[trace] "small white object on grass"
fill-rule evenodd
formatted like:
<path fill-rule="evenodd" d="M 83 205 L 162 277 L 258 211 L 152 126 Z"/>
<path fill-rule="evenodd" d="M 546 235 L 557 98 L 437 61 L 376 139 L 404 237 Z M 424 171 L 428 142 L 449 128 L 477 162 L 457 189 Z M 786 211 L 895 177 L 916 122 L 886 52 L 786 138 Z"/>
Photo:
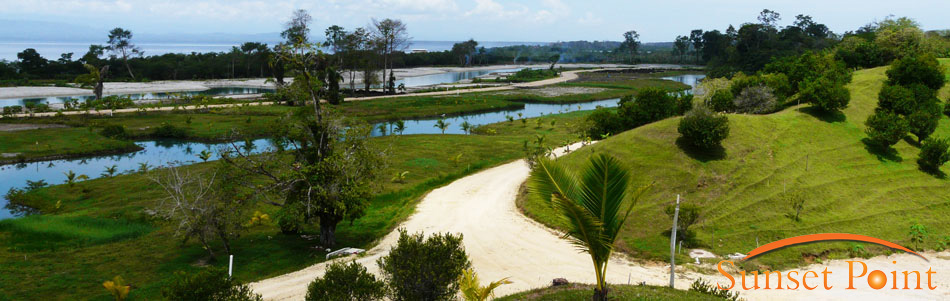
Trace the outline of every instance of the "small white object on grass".
<path fill-rule="evenodd" d="M 330 260 L 329 259 L 340 256 L 345 256 L 363 253 L 366 250 L 356 248 L 352 248 L 346 247 L 348 248 L 343 248 L 336 251 L 331 252 L 326 255 L 326 259 Z"/>

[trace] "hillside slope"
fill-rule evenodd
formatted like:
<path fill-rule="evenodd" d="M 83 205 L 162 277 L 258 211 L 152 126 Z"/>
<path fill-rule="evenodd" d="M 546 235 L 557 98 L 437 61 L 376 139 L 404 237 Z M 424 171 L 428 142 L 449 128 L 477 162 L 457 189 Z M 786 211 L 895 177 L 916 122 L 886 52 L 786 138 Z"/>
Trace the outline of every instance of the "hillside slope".
<path fill-rule="evenodd" d="M 791 236 L 827 232 L 841 232 L 868 235 L 910 246 L 909 227 L 917 222 L 930 230 L 924 247 L 932 249 L 950 233 L 950 180 L 919 171 L 916 162 L 918 149 L 906 139 L 894 146 L 895 152 L 881 154 L 870 151 L 863 142 L 865 118 L 874 111 L 886 67 L 857 71 L 849 87 L 852 97 L 850 106 L 837 116 L 817 116 L 806 106 L 797 106 L 769 115 L 729 115 L 731 133 L 718 154 L 710 155 L 686 151 L 677 144 L 679 118 L 668 119 L 625 132 L 565 157 L 561 160 L 577 168 L 590 153 L 603 152 L 619 158 L 632 168 L 635 182 L 642 185 L 656 182 L 648 197 L 642 199 L 623 231 L 619 249 L 640 258 L 667 260 L 669 239 L 664 233 L 673 224 L 663 210 L 681 194 L 685 201 L 699 205 L 702 209 L 700 221 L 693 228 L 702 246 L 718 254 L 745 253 L 762 244 Z M 822 243 L 790 248 L 758 258 L 758 264 L 773 267 L 784 267 L 810 262 L 814 257 L 837 258 L 885 251 L 873 246 L 858 247 L 850 243 Z M 544 204 L 525 199 L 521 206 L 529 216 L 550 225 L 558 226 L 554 212 Z M 785 195 L 799 194 L 806 199 L 799 223 L 785 216 L 793 211 Z M 950 121 L 945 116 L 934 136 L 950 137 Z M 943 172 L 950 172 L 950 167 L 944 165 Z M 945 88 L 941 94 L 945 98 L 948 93 Z"/>

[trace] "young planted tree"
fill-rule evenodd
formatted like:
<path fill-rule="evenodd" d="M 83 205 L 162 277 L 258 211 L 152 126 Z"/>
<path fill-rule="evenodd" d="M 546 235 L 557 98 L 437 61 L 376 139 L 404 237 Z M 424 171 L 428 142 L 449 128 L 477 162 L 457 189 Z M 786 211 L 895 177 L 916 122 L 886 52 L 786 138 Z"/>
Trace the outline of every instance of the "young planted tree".
<path fill-rule="evenodd" d="M 816 107 L 823 112 L 831 112 L 838 111 L 847 107 L 850 100 L 850 93 L 845 86 L 846 82 L 837 81 L 830 77 L 822 76 L 818 78 L 802 81 L 799 94 L 799 98 L 802 102 L 809 103 Z"/>
<path fill-rule="evenodd" d="M 129 30 L 116 27 L 109 32 L 107 49 L 113 54 L 110 55 L 114 58 L 121 58 L 131 78 L 136 79 L 129 64 L 129 58 L 142 55 L 143 53 L 140 49 L 131 42 L 132 34 Z"/>
<path fill-rule="evenodd" d="M 507 279 L 509 278 L 504 278 L 497 281 L 491 282 L 486 286 L 481 286 L 481 282 L 477 273 L 472 269 L 470 268 L 463 271 L 463 273 L 459 280 L 459 284 L 463 299 L 466 301 L 485 301 L 490 299 L 488 298 L 494 298 L 494 290 L 502 285 L 513 283 Z"/>
<path fill-rule="evenodd" d="M 566 236 L 580 250 L 590 255 L 594 265 L 596 279 L 593 300 L 607 300 L 606 268 L 615 242 L 623 225 L 632 212 L 633 207 L 649 186 L 635 190 L 632 196 L 628 194 L 627 189 L 630 179 L 629 170 L 619 160 L 604 154 L 597 154 L 589 157 L 582 172 L 578 174 L 569 171 L 563 166 L 547 158 L 539 158 L 528 185 L 531 196 L 551 205 L 560 215 L 567 224 Z"/>
<path fill-rule="evenodd" d="M 101 68 L 97 68 L 90 64 L 84 64 L 83 66 L 87 69 L 89 73 L 78 76 L 74 81 L 82 87 L 93 87 L 93 91 L 97 101 L 102 99 L 103 88 L 103 84 L 109 70 L 109 65 L 105 65 Z"/>
<path fill-rule="evenodd" d="M 445 120 L 443 119 L 438 119 L 435 124 L 434 127 L 438 128 L 441 130 L 442 134 L 445 134 L 445 130 L 447 129 L 450 124 L 450 123 L 445 122 Z"/>
<path fill-rule="evenodd" d="M 906 135 L 909 129 L 908 122 L 898 115 L 886 110 L 878 110 L 866 120 L 865 124 L 867 127 L 865 131 L 870 141 L 874 144 L 884 148 L 887 148 L 895 144 Z"/>
<path fill-rule="evenodd" d="M 918 161 L 919 166 L 926 171 L 935 173 L 938 172 L 940 167 L 947 162 L 950 161 L 950 140 L 938 138 L 929 138 L 923 142 L 920 149 Z"/>

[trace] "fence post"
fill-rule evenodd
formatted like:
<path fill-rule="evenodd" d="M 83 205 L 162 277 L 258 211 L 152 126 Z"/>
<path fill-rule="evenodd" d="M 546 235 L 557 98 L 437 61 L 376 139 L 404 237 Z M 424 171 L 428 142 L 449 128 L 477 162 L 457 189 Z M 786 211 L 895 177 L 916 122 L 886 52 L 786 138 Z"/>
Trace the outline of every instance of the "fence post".
<path fill-rule="evenodd" d="M 680 195 L 677 195 L 677 197 L 674 214 L 671 235 L 671 254 L 670 277 L 670 288 L 674 288 L 675 264 L 676 238 L 677 225 L 680 199 Z"/>

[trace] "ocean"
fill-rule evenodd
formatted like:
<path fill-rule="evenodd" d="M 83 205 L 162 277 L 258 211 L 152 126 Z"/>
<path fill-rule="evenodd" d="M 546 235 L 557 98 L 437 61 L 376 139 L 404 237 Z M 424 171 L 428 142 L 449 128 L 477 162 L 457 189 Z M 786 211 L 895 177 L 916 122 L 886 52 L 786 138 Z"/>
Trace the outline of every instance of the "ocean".
<path fill-rule="evenodd" d="M 64 53 L 73 53 L 73 60 L 77 59 L 87 52 L 90 44 L 104 44 L 104 42 L 73 42 L 39 41 L 35 42 L 7 41 L 0 40 L 0 60 L 17 61 L 17 54 L 28 48 L 34 48 L 45 58 L 51 60 L 57 59 Z M 150 42 L 135 43 L 148 56 L 170 53 L 213 52 L 225 52 L 230 51 L 232 47 L 239 46 L 242 42 L 237 42 L 233 44 L 223 43 L 172 43 Z M 429 51 L 439 51 L 450 50 L 454 44 L 461 41 L 413 41 L 407 49 L 425 49 Z M 488 48 L 521 45 L 544 45 L 550 43 L 544 42 L 507 42 L 479 41 L 479 46 Z M 275 43 L 269 41 L 269 46 Z"/>

